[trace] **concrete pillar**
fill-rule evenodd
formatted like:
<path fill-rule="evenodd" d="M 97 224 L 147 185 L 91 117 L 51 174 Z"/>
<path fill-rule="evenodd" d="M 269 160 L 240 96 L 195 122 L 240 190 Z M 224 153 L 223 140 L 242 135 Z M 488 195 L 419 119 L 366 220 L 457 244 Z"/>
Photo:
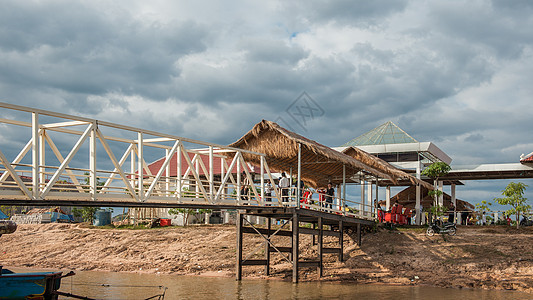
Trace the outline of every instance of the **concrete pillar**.
<path fill-rule="evenodd" d="M 438 198 L 438 204 L 439 206 L 443 206 L 444 204 L 443 202 L 444 196 L 442 193 Z M 443 192 L 443 181 L 438 181 L 438 190 L 442 192 Z"/>
<path fill-rule="evenodd" d="M 340 193 L 342 193 L 341 189 L 341 185 L 339 185 L 337 186 L 336 199 L 335 197 L 334 202 L 336 202 L 335 206 L 337 209 L 337 210 L 341 211 L 341 203 L 340 198 L 342 194 Z"/>
<path fill-rule="evenodd" d="M 372 216 L 373 209 L 371 208 L 373 207 L 372 202 L 373 191 L 372 190 L 372 185 L 373 185 L 371 181 L 370 180 L 367 184 L 367 206 L 368 216 Z"/>
<path fill-rule="evenodd" d="M 360 182 L 361 192 L 361 199 L 359 207 L 359 211 L 361 216 L 364 216 L 366 211 L 366 209 L 364 205 L 365 197 L 365 182 L 362 178 Z"/>
<path fill-rule="evenodd" d="M 416 221 L 416 225 L 420 225 L 422 224 L 421 219 L 421 209 L 422 211 L 421 202 L 421 188 L 420 184 L 416 184 L 416 201 L 415 205 L 416 215 L 415 217 Z M 421 177 L 421 166 L 420 161 L 418 161 L 418 165 L 416 169 L 416 178 L 420 179 Z"/>
<path fill-rule="evenodd" d="M 390 186 L 387 186 L 386 189 L 386 209 L 387 211 L 390 210 Z"/>
<path fill-rule="evenodd" d="M 451 184 L 451 201 L 454 207 L 454 220 L 458 219 L 457 218 L 457 214 L 456 191 L 456 186 L 455 184 Z"/>

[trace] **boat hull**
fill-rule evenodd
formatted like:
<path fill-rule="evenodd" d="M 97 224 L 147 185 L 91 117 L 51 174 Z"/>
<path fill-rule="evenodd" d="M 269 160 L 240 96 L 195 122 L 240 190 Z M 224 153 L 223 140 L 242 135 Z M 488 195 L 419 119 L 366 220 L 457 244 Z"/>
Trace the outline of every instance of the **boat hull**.
<path fill-rule="evenodd" d="M 62 276 L 62 272 L 42 272 L 20 273 L 15 273 L 4 269 L 0 277 L 0 299 L 37 299 L 48 300 L 57 299 L 57 295 L 53 293 L 59 289 Z"/>

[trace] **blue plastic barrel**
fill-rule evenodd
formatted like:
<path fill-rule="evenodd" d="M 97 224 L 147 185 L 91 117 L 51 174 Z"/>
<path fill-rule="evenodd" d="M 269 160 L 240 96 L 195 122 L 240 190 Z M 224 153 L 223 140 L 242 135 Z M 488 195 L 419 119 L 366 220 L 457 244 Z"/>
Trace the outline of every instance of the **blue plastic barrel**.
<path fill-rule="evenodd" d="M 103 210 L 99 210 L 95 212 L 95 214 L 93 224 L 95 226 L 103 226 L 111 224 L 111 212 Z"/>

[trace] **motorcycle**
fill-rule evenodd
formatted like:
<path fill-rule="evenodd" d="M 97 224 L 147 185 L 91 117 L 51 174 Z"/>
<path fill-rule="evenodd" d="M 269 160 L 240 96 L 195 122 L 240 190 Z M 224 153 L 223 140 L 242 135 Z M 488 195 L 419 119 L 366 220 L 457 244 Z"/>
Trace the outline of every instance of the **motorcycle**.
<path fill-rule="evenodd" d="M 520 226 L 533 226 L 533 220 L 530 219 L 526 216 L 524 216 L 522 220 L 520 222 Z"/>
<path fill-rule="evenodd" d="M 452 236 L 456 234 L 456 227 L 455 223 L 447 222 L 446 222 L 439 226 L 439 222 L 435 221 L 428 227 L 428 228 L 426 232 L 427 236 L 432 236 L 436 233 L 438 234 L 442 234 L 446 233 Z"/>

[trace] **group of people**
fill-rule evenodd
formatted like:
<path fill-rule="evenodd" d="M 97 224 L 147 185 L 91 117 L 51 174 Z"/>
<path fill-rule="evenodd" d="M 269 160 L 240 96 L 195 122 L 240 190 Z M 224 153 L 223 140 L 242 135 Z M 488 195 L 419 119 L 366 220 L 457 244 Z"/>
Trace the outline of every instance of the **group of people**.
<path fill-rule="evenodd" d="M 289 202 L 289 193 L 291 182 L 284 171 L 279 178 L 277 186 L 273 187 L 270 181 L 265 182 L 264 191 L 265 201 L 271 202 L 275 187 L 280 191 L 281 195 L 281 199 L 283 203 Z M 333 205 L 333 199 L 335 196 L 335 191 L 331 182 L 327 184 L 327 188 L 321 188 L 316 191 L 319 195 L 319 201 L 325 203 L 323 207 L 329 207 L 331 209 Z M 241 187 L 240 194 L 241 200 L 246 201 L 249 199 L 250 188 L 252 184 L 246 175 L 244 170 L 241 177 Z M 304 189 L 304 185 L 303 181 L 300 181 L 300 188 L 296 194 L 296 198 L 299 199 L 303 196 L 301 195 L 307 196 L 300 191 Z M 298 188 L 298 184 L 296 181 L 295 187 Z M 310 198 L 310 194 L 308 195 Z"/>

